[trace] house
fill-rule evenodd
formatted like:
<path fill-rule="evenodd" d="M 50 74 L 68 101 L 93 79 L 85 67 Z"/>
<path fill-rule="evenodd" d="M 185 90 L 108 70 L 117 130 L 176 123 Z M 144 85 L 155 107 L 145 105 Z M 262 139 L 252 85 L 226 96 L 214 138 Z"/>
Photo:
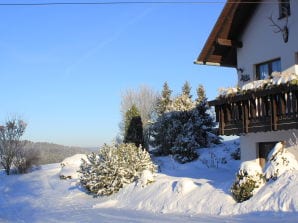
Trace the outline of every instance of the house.
<path fill-rule="evenodd" d="M 228 0 L 223 9 L 200 54 L 195 62 L 196 64 L 215 65 L 234 68 L 238 76 L 237 88 L 222 90 L 221 94 L 214 100 L 208 103 L 215 107 L 216 118 L 219 123 L 219 135 L 240 135 L 241 161 L 254 160 L 264 166 L 267 155 L 275 143 L 279 141 L 285 141 L 288 147 L 292 139 L 295 143 L 295 136 L 298 136 L 298 21 L 298 0 Z"/>

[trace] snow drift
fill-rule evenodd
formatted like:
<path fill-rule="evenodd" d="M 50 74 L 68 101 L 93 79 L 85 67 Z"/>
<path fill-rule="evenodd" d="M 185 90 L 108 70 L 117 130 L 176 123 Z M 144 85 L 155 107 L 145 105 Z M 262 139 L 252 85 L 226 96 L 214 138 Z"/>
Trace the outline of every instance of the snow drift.
<path fill-rule="evenodd" d="M 126 186 L 114 195 L 95 198 L 87 194 L 78 183 L 78 179 L 73 175 L 73 179 L 60 180 L 59 176 L 61 169 L 60 164 L 44 165 L 41 169 L 28 174 L 22 175 L 6 176 L 0 173 L 0 205 L 1 209 L 0 216 L 0 222 L 83 222 L 93 222 L 99 219 L 107 219 L 103 222 L 145 222 L 156 221 L 156 215 L 161 220 L 163 215 L 172 220 L 158 222 L 179 222 L 183 221 L 188 222 L 197 222 L 195 217 L 202 216 L 213 216 L 213 222 L 221 222 L 225 221 L 234 222 L 238 221 L 245 222 L 268 222 L 296 222 L 298 215 L 298 170 L 289 170 L 279 176 L 276 181 L 271 180 L 264 185 L 251 199 L 239 204 L 231 196 L 230 189 L 241 162 L 233 160 L 230 154 L 239 147 L 238 141 L 230 141 L 218 146 L 207 149 L 199 149 L 200 157 L 197 161 L 186 164 L 179 164 L 170 157 L 161 157 L 154 160 L 160 167 L 160 172 L 156 174 L 155 182 L 145 186 L 141 183 L 135 182 Z M 135 217 L 141 217 L 139 213 L 143 213 L 147 220 L 131 220 Z M 77 159 L 79 157 L 71 157 L 68 163 L 73 159 Z M 188 215 L 188 218 L 176 217 Z M 208 165 L 216 161 L 216 165 Z M 208 217 L 204 222 L 210 222 Z M 145 180 L 150 176 L 144 175 Z"/>
<path fill-rule="evenodd" d="M 232 159 L 230 154 L 239 147 L 238 141 L 232 141 L 212 148 L 198 150 L 201 154 L 200 159 L 194 162 L 186 164 L 180 164 L 176 162 L 170 157 L 159 157 L 154 160 L 160 165 L 160 173 L 156 174 L 155 182 L 146 186 L 137 182 L 128 185 L 117 193 L 107 197 L 98 198 L 94 208 L 101 208 L 105 206 L 119 208 L 127 208 L 135 210 L 143 210 L 158 213 L 180 213 L 197 214 L 220 215 L 229 215 L 244 214 L 261 211 L 273 212 L 298 212 L 298 170 L 285 171 L 277 180 L 266 184 L 249 200 L 239 204 L 233 199 L 231 194 L 230 189 L 240 165 L 240 161 L 236 161 Z M 257 166 L 250 163 L 244 163 L 241 167 L 253 173 L 262 171 L 254 168 Z M 216 161 L 216 165 L 209 164 Z"/>

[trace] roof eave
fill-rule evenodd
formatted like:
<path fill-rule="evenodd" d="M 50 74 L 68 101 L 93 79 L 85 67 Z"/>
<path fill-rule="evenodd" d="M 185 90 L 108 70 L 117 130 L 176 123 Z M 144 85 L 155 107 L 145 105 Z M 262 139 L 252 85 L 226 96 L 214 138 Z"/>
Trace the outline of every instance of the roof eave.
<path fill-rule="evenodd" d="M 250 3 L 252 2 L 251 0 L 249 4 L 243 4 L 248 2 L 245 0 L 228 0 L 223 9 L 212 30 L 204 46 L 194 64 L 213 65 L 228 67 L 237 67 L 237 48 L 242 47 L 242 43 L 236 39 L 241 35 L 237 26 L 238 25 L 236 20 L 240 17 L 242 20 L 241 12 L 248 7 L 252 9 L 256 8 L 253 6 L 260 1 L 254 0 L 255 4 Z M 248 21 L 253 13 L 246 13 L 244 17 Z M 237 25 L 235 27 L 235 20 Z"/>

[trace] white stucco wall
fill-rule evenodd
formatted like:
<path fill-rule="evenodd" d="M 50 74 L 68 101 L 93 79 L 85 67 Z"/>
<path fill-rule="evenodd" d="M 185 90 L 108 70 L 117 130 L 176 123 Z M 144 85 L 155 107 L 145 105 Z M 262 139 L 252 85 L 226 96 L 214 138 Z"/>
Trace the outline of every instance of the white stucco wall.
<path fill-rule="evenodd" d="M 244 70 L 244 74 L 249 74 L 251 77 L 251 81 L 255 80 L 255 65 L 264 62 L 281 57 L 281 67 L 282 71 L 298 73 L 297 59 L 295 55 L 298 51 L 298 0 L 291 0 L 291 14 L 289 17 L 288 25 L 289 31 L 289 41 L 285 44 L 280 33 L 274 33 L 275 28 L 271 26 L 271 21 L 267 18 L 272 14 L 274 21 L 282 26 L 285 24 L 285 19 L 278 20 L 279 12 L 278 0 L 264 0 L 268 2 L 276 1 L 276 4 L 260 4 L 240 39 L 243 43 L 243 47 L 237 50 L 237 54 L 238 68 L 242 68 Z M 242 87 L 243 82 L 238 81 L 238 85 Z"/>
<path fill-rule="evenodd" d="M 268 61 L 279 58 L 281 59 L 281 69 L 283 72 L 298 73 L 298 0 L 291 0 L 291 14 L 288 19 L 289 39 L 287 43 L 285 43 L 282 37 L 282 33 L 274 33 L 275 27 L 271 27 L 272 22 L 268 19 L 272 14 L 272 17 L 276 23 L 283 27 L 286 21 L 285 18 L 279 20 L 279 0 L 264 0 L 266 3 L 259 5 L 239 40 L 243 42 L 243 47 L 238 49 L 237 50 L 237 59 L 238 67 L 243 69 L 243 74 L 250 74 L 250 81 L 256 80 L 255 71 L 255 65 Z M 289 142 L 290 139 L 294 140 L 293 132 L 298 138 L 298 129 L 294 130 L 254 133 L 250 133 L 240 137 L 241 159 L 243 161 L 254 161 L 259 163 L 258 155 L 258 144 L 262 142 L 287 141 L 286 147 L 290 147 Z M 250 82 L 249 81 L 244 83 L 240 80 L 240 74 L 238 74 L 238 87 Z M 298 149 L 291 149 L 291 152 L 295 154 L 297 160 L 298 158 Z M 275 5 L 271 3 L 275 1 Z"/>
<path fill-rule="evenodd" d="M 285 131 L 275 131 L 271 132 L 251 133 L 247 134 L 244 136 L 240 136 L 241 159 L 241 161 L 254 161 L 258 163 L 259 163 L 258 156 L 258 143 L 263 142 L 285 141 L 287 142 L 287 143 L 286 147 L 290 147 L 290 146 L 289 142 L 291 138 L 294 142 L 296 141 L 295 137 L 293 133 L 298 137 L 298 130 L 289 130 Z M 298 150 L 293 148 L 289 151 L 292 152 L 296 157 L 297 160 L 298 158 Z"/>

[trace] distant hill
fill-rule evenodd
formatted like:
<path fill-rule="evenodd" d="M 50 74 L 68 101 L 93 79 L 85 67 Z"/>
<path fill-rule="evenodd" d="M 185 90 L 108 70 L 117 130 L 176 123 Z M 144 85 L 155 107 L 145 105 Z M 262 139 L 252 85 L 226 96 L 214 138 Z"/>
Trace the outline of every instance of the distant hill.
<path fill-rule="evenodd" d="M 78 153 L 89 154 L 96 151 L 96 148 L 72 147 L 74 146 L 65 146 L 52 143 L 42 142 L 34 142 L 28 141 L 26 140 L 25 148 L 37 150 L 39 152 L 40 156 L 39 165 L 54 163 L 58 163 L 62 161 L 67 157 L 71 156 Z"/>

